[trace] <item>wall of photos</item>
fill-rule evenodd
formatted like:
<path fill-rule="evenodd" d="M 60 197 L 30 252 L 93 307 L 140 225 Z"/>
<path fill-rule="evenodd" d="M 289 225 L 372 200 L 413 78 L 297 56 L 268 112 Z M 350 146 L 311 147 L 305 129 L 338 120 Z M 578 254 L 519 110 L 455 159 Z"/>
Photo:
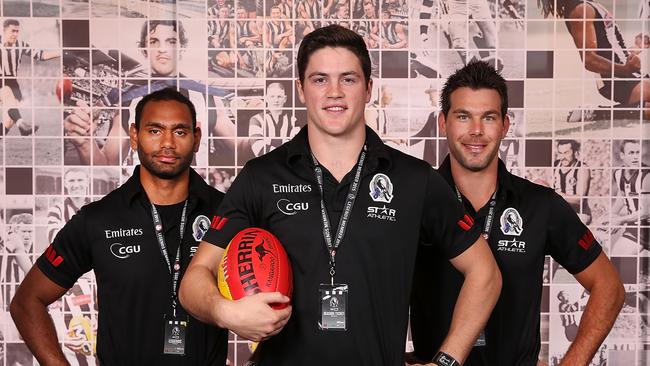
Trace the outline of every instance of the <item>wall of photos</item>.
<path fill-rule="evenodd" d="M 0 145 L 0 365 L 36 365 L 14 326 L 6 308 L 26 270 L 18 255 L 24 247 L 32 264 L 79 206 L 102 197 L 127 179 L 137 161 L 128 149 L 126 130 L 140 96 L 170 84 L 185 91 L 196 104 L 204 136 L 195 166 L 210 184 L 225 192 L 245 162 L 278 146 L 306 123 L 305 109 L 296 96 L 294 62 L 299 41 L 312 29 L 335 22 L 361 33 L 371 51 L 374 83 L 373 98 L 367 109 L 367 121 L 390 145 L 438 165 L 446 156 L 446 144 L 435 126 L 439 91 L 446 77 L 466 61 L 480 58 L 495 64 L 508 80 L 512 126 L 499 154 L 512 172 L 562 193 L 590 227 L 621 274 L 627 293 L 624 309 L 592 365 L 647 365 L 650 359 L 650 254 L 648 210 L 639 189 L 650 168 L 650 123 L 642 118 L 641 101 L 650 101 L 645 77 L 650 71 L 650 6 L 647 1 L 596 0 L 590 5 L 600 18 L 589 24 L 569 13 L 545 17 L 541 6 L 549 2 L 560 9 L 567 0 L 159 0 L 0 0 L 2 89 L 2 116 L 4 125 Z M 548 258 L 544 278 L 541 325 L 542 359 L 556 366 L 573 338 L 588 296 L 568 272 Z M 92 346 L 96 316 L 95 281 L 90 273 L 50 308 L 65 353 L 74 365 L 95 364 Z M 249 343 L 232 335 L 229 358 L 232 365 L 243 365 L 251 351 Z M 88 343 L 70 347 L 70 335 L 84 334 Z M 627 66 L 632 72 L 611 74 L 611 61 Z M 592 25 L 597 35 L 594 47 L 587 36 Z M 597 58 L 606 69 L 594 72 Z M 280 121 L 278 130 L 267 128 L 272 121 Z M 6 29 L 17 29 L 17 42 Z"/>

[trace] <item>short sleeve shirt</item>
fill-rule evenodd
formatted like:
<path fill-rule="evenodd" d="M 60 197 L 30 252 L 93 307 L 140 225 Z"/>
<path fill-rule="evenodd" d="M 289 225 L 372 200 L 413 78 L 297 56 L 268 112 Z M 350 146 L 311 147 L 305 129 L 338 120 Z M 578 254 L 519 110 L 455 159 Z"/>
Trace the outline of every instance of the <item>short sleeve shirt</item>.
<path fill-rule="evenodd" d="M 413 269 L 418 243 L 421 237 L 437 242 L 445 259 L 459 255 L 476 241 L 479 233 L 473 226 L 464 228 L 457 223 L 464 217 L 464 211 L 443 179 L 426 163 L 385 146 L 373 131 L 366 129 L 367 158 L 362 170 L 360 187 L 353 207 L 345 236 L 336 254 L 337 261 L 335 282 L 348 284 L 348 330 L 344 332 L 322 331 L 318 329 L 319 314 L 318 293 L 319 284 L 329 282 L 328 252 L 323 237 L 319 190 L 307 141 L 307 126 L 294 139 L 268 154 L 252 160 L 246 165 L 229 190 L 217 214 L 220 218 L 203 240 L 224 248 L 235 234 L 245 228 L 253 226 L 265 228 L 277 236 L 289 255 L 294 276 L 293 310 L 291 318 L 280 334 L 261 344 L 259 350 L 263 365 L 329 365 L 333 363 L 365 365 L 402 365 Z M 338 183 L 326 171 L 324 186 L 326 208 L 335 231 L 356 167 Z"/>
<path fill-rule="evenodd" d="M 565 200 L 550 188 L 538 185 L 509 173 L 499 159 L 498 186 L 495 212 L 489 234 L 488 242 L 502 273 L 503 283 L 501 294 L 485 329 L 486 346 L 475 346 L 464 365 L 536 365 L 540 348 L 540 310 L 545 256 L 549 255 L 571 273 L 576 274 L 587 268 L 598 257 L 602 250 L 590 231 L 581 221 Z M 411 323 L 413 340 L 416 354 L 420 359 L 431 360 L 444 339 L 451 323 L 453 309 L 463 281 L 463 276 L 447 262 L 440 260 L 435 246 L 422 246 L 418 255 L 411 307 Z M 475 225 L 483 229 L 489 210 L 488 204 L 475 213 L 470 202 L 463 197 L 465 207 L 475 221 Z M 456 187 L 451 174 L 449 156 L 438 169 L 451 187 Z"/>
<path fill-rule="evenodd" d="M 224 365 L 227 354 L 227 334 L 225 330 L 204 324 L 189 316 L 178 303 L 177 315 L 189 318 L 186 352 L 185 356 L 163 355 L 164 316 L 171 314 L 172 283 L 171 275 L 155 236 L 151 212 L 151 206 L 140 183 L 138 166 L 133 176 L 123 185 L 100 200 L 85 206 L 61 229 L 45 252 L 37 261 L 38 268 L 52 281 L 65 288 L 70 288 L 80 276 L 94 269 L 97 285 L 97 302 L 99 306 L 97 356 L 101 364 L 164 365 Z M 223 194 L 207 185 L 197 173 L 191 170 L 186 229 L 181 248 L 181 278 L 197 248 L 210 223 L 208 216 L 221 201 Z M 179 223 L 164 227 L 166 241 L 180 238 Z"/>

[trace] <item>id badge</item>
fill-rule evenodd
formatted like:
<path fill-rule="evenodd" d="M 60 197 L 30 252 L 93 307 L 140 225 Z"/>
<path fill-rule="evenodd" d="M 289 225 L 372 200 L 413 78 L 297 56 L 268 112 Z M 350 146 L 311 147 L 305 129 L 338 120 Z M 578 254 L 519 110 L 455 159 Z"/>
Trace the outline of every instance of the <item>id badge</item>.
<path fill-rule="evenodd" d="M 348 285 L 344 284 L 320 284 L 319 289 L 320 318 L 319 329 L 326 331 L 347 331 L 347 307 Z"/>
<path fill-rule="evenodd" d="M 486 331 L 482 330 L 479 335 L 476 341 L 475 342 L 474 347 L 481 346 L 486 346 L 486 341 L 485 332 Z"/>
<path fill-rule="evenodd" d="M 164 323 L 164 341 L 163 352 L 164 354 L 185 355 L 186 343 L 186 337 L 188 322 L 187 318 L 172 317 L 165 314 Z"/>

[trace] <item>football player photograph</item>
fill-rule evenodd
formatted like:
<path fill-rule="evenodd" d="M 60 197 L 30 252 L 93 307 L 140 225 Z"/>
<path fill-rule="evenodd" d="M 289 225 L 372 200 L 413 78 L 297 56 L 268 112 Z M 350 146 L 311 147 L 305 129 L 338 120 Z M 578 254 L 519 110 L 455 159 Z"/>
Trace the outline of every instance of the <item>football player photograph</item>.
<path fill-rule="evenodd" d="M 578 215 L 583 223 L 587 224 L 591 224 L 591 212 L 587 197 L 589 193 L 591 182 L 591 171 L 581 159 L 581 143 L 576 140 L 558 140 L 555 146 L 556 158 L 553 163 L 554 169 L 554 188 L 571 206 Z"/>
<path fill-rule="evenodd" d="M 260 24 L 257 20 L 249 18 L 245 8 L 242 6 L 237 7 L 235 16 L 236 20 L 236 44 L 238 48 L 254 48 L 263 47 L 262 30 L 259 29 Z"/>
<path fill-rule="evenodd" d="M 242 338 L 260 342 L 253 357 L 255 363 L 261 365 L 321 365 L 344 364 L 403 365 L 409 302 L 414 263 L 420 235 L 436 245 L 465 277 L 452 328 L 440 349 L 441 355 L 463 362 L 497 299 L 501 281 L 497 266 L 478 227 L 473 225 L 447 184 L 428 164 L 385 145 L 376 133 L 365 124 L 364 110 L 372 95 L 371 63 L 364 39 L 356 33 L 336 24 L 313 30 L 303 40 L 297 54 L 298 78 L 295 83 L 299 99 L 306 107 L 307 123 L 292 140 L 266 154 L 249 161 L 232 184 L 216 214 L 220 219 L 206 234 L 181 284 L 180 301 L 198 319 L 231 330 Z M 225 248 L 237 232 L 255 225 L 276 235 L 290 257 L 293 276 L 292 299 L 277 292 L 262 292 L 233 301 L 225 298 L 217 287 L 217 275 Z M 301 209 L 288 212 L 275 204 L 285 199 Z M 336 291 L 338 301 L 331 300 L 330 291 Z M 287 306 L 279 309 L 270 306 L 279 303 Z M 345 303 L 345 312 L 337 305 Z"/>
<path fill-rule="evenodd" d="M 270 10 L 270 18 L 266 20 L 263 34 L 264 44 L 266 48 L 278 48 L 282 49 L 287 48 L 292 48 L 294 44 L 294 35 L 293 26 L 291 25 L 291 21 L 285 19 L 279 6 L 273 6 Z"/>
<path fill-rule="evenodd" d="M 551 188 L 538 185 L 509 173 L 498 155 L 499 147 L 510 126 L 508 107 L 508 90 L 505 79 L 489 64 L 483 61 L 475 61 L 458 70 L 448 78 L 441 92 L 441 110 L 438 121 L 439 132 L 447 138 L 449 153 L 438 170 L 465 208 L 469 216 L 487 240 L 502 273 L 503 286 L 499 300 L 469 355 L 462 365 L 538 366 L 540 347 L 540 317 L 545 259 L 547 254 L 569 271 L 590 295 L 574 340 L 564 358 L 563 365 L 588 365 L 609 332 L 623 304 L 625 292 L 617 271 L 589 230 L 580 220 L 569 204 Z M 452 311 L 464 294 L 460 286 L 464 277 L 443 258 L 435 244 L 421 247 L 418 257 L 411 304 L 411 321 L 414 352 L 408 355 L 408 363 L 412 365 L 432 362 L 438 365 L 450 365 L 441 361 L 436 352 L 453 322 Z M 539 364 L 544 365 L 547 361 L 542 359 Z"/>
<path fill-rule="evenodd" d="M 641 140 L 614 140 L 613 150 L 615 157 L 615 165 L 619 167 L 614 169 L 612 180 L 612 196 L 611 219 L 601 221 L 601 225 L 612 224 L 612 252 L 618 255 L 636 255 L 640 253 L 648 254 L 650 247 L 650 180 L 649 176 L 650 168 L 641 161 Z"/>
<path fill-rule="evenodd" d="M 650 80 L 642 80 L 639 76 L 641 69 L 641 60 L 638 55 L 630 54 L 623 36 L 610 11 L 601 2 L 595 1 L 567 0 L 538 0 L 538 4 L 544 18 L 557 17 L 564 19 L 566 27 L 574 42 L 586 70 L 598 76 L 598 92 L 605 98 L 624 108 L 641 107 L 645 119 L 650 119 L 650 108 L 646 108 L 646 104 L 650 101 L 650 93 L 641 93 L 642 89 L 649 90 Z"/>
<path fill-rule="evenodd" d="M 173 20 L 148 20 L 143 22 L 137 41 L 139 49 L 145 59 L 145 69 L 152 79 L 150 87 L 145 79 L 138 83 L 125 83 L 125 87 L 120 90 L 123 109 L 118 113 L 114 113 L 113 120 L 105 124 L 111 127 L 102 129 L 107 136 L 98 136 L 106 139 L 87 139 L 92 128 L 93 132 L 101 122 L 101 117 L 108 114 L 90 108 L 86 103 L 80 102 L 64 120 L 64 134 L 74 143 L 81 165 L 119 165 L 138 165 L 138 153 L 130 148 L 128 141 L 123 137 L 128 136 L 130 125 L 134 123 L 135 108 L 138 102 L 149 92 L 172 86 L 188 97 L 196 108 L 198 121 L 202 126 L 207 126 L 206 104 L 219 107 L 222 102 L 220 97 L 212 94 L 214 88 L 208 87 L 206 96 L 206 86 L 193 80 L 181 79 L 185 76 L 179 72 L 178 63 L 189 41 L 182 22 Z M 234 123 L 222 114 L 217 114 L 213 133 L 220 136 L 234 136 Z M 207 154 L 197 154 L 198 164 L 207 163 Z"/>
<path fill-rule="evenodd" d="M 251 146 L 254 156 L 260 156 L 278 147 L 291 138 L 297 133 L 299 129 L 295 123 L 295 119 L 290 110 L 286 108 L 291 106 L 286 104 L 292 98 L 288 98 L 287 91 L 291 86 L 281 81 L 273 81 L 268 83 L 265 96 L 266 108 L 265 110 L 252 116 L 249 121 L 248 128 L 248 136 L 251 140 Z"/>
<path fill-rule="evenodd" d="M 2 103 L 2 114 L 3 134 L 7 135 L 13 126 L 17 126 L 18 131 L 21 136 L 26 136 L 31 135 L 38 130 L 39 126 L 37 125 L 32 126 L 32 123 L 22 116 L 21 109 L 24 97 L 18 77 L 25 76 L 19 71 L 23 61 L 23 57 L 32 58 L 36 61 L 45 61 L 60 57 L 60 51 L 50 50 L 40 50 L 32 48 L 29 43 L 20 38 L 21 34 L 21 24 L 18 19 L 10 18 L 6 18 L 2 24 L 2 34 L 0 37 L 0 59 L 4 60 L 1 65 L 3 78 L 1 79 L 0 100 Z"/>
<path fill-rule="evenodd" d="M 11 315 L 22 337 L 40 364 L 66 364 L 47 306 L 58 300 L 87 272 L 94 271 L 97 283 L 98 316 L 96 357 L 100 364 L 176 365 L 225 365 L 227 352 L 227 330 L 205 324 L 190 316 L 178 302 L 177 295 L 178 287 L 203 233 L 199 229 L 209 226 L 211 211 L 221 203 L 223 194 L 208 185 L 190 165 L 200 145 L 201 131 L 196 118 L 196 110 L 189 98 L 171 87 L 144 96 L 135 108 L 135 122 L 129 129 L 129 145 L 138 152 L 141 164 L 134 168 L 133 175 L 121 186 L 98 201 L 86 205 L 64 225 L 24 279 L 12 300 L 10 308 Z"/>

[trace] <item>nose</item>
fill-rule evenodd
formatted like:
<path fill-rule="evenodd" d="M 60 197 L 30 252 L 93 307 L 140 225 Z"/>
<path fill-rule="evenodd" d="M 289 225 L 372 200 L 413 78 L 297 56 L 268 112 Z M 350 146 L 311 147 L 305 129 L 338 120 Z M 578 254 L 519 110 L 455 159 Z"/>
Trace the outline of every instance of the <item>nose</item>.
<path fill-rule="evenodd" d="M 174 131 L 166 131 L 162 133 L 161 142 L 161 148 L 174 149 L 175 147 Z"/>
<path fill-rule="evenodd" d="M 469 134 L 473 136 L 479 136 L 483 135 L 484 131 L 484 128 L 483 123 L 480 117 L 476 117 L 478 118 L 473 118 L 470 120 L 469 127 Z"/>
<path fill-rule="evenodd" d="M 335 79 L 333 79 L 329 84 L 327 91 L 327 97 L 332 98 L 339 98 L 343 97 L 343 92 L 341 88 L 340 81 Z"/>

